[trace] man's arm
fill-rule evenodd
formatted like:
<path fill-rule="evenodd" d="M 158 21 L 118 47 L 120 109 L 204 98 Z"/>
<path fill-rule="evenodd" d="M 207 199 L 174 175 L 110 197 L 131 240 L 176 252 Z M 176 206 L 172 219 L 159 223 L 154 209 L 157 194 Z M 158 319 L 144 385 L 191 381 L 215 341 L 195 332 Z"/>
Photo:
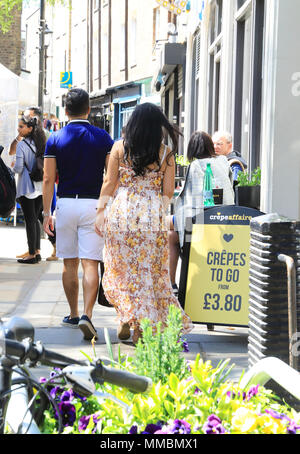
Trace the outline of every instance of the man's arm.
<path fill-rule="evenodd" d="M 57 166 L 55 158 L 44 158 L 44 167 L 43 190 L 43 200 L 44 222 L 44 230 L 48 235 L 53 236 L 53 232 L 54 228 L 52 216 L 51 211 L 51 207 L 54 191 L 54 186 L 56 179 Z"/>

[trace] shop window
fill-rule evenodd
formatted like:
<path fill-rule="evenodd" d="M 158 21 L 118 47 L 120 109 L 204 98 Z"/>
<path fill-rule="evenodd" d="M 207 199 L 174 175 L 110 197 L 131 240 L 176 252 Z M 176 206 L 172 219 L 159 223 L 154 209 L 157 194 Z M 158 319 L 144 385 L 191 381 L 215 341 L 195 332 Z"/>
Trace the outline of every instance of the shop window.
<path fill-rule="evenodd" d="M 251 2 L 243 2 L 237 1 L 237 6 L 242 5 L 236 12 L 236 61 L 235 82 L 234 143 L 234 148 L 241 152 L 242 156 L 248 161 L 250 169 L 253 169 L 259 165 L 260 159 L 261 115 L 262 62 L 263 44 L 264 12 L 264 0 L 254 0 Z"/>
<path fill-rule="evenodd" d="M 222 20 L 223 0 L 216 0 L 212 5 L 210 21 L 210 36 L 209 59 L 209 71 L 208 78 L 209 82 L 208 105 L 208 131 L 211 135 L 218 129 L 219 121 L 219 101 L 220 79 L 221 56 L 222 40 Z"/>

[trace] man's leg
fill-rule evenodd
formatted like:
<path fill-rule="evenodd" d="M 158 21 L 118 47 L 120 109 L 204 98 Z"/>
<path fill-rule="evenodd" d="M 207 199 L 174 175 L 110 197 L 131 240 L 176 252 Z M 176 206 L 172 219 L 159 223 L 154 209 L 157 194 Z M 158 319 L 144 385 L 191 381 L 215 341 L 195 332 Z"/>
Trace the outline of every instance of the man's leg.
<path fill-rule="evenodd" d="M 176 273 L 180 251 L 179 238 L 178 234 L 174 229 L 173 217 L 169 216 L 167 220 L 169 228 L 168 234 L 169 250 L 169 267 L 170 279 L 173 287 L 176 283 Z"/>
<path fill-rule="evenodd" d="M 70 307 L 70 318 L 79 317 L 78 308 L 79 281 L 78 276 L 79 258 L 73 259 L 64 259 L 64 264 L 62 278 L 64 290 Z"/>
<path fill-rule="evenodd" d="M 180 253 L 179 240 L 177 232 L 173 230 L 174 231 L 169 231 L 168 235 L 169 243 L 169 267 L 171 284 L 174 285 L 176 280 L 176 272 Z"/>
<path fill-rule="evenodd" d="M 94 260 L 86 259 L 81 260 L 83 271 L 83 278 L 82 282 L 83 286 L 84 311 L 84 314 L 88 316 L 91 320 L 93 310 L 96 300 L 98 291 L 99 283 L 99 262 Z"/>

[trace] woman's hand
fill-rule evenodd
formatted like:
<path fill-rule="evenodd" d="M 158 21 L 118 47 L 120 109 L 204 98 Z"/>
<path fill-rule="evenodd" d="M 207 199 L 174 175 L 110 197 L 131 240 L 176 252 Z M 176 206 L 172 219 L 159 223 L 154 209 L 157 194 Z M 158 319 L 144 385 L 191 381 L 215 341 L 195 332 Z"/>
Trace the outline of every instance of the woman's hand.
<path fill-rule="evenodd" d="M 104 237 L 105 223 L 105 218 L 104 209 L 97 214 L 95 224 L 95 230 L 98 235 L 102 237 L 103 235 Z"/>

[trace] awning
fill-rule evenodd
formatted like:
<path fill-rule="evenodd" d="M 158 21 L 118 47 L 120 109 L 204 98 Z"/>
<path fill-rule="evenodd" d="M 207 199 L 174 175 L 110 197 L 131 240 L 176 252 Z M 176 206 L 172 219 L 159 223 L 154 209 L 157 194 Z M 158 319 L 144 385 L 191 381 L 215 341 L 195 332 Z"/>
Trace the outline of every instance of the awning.
<path fill-rule="evenodd" d="M 137 101 L 142 97 L 139 95 L 134 95 L 136 96 L 131 96 L 115 98 L 112 102 L 115 104 L 121 104 L 128 103 L 136 101 Z"/>

